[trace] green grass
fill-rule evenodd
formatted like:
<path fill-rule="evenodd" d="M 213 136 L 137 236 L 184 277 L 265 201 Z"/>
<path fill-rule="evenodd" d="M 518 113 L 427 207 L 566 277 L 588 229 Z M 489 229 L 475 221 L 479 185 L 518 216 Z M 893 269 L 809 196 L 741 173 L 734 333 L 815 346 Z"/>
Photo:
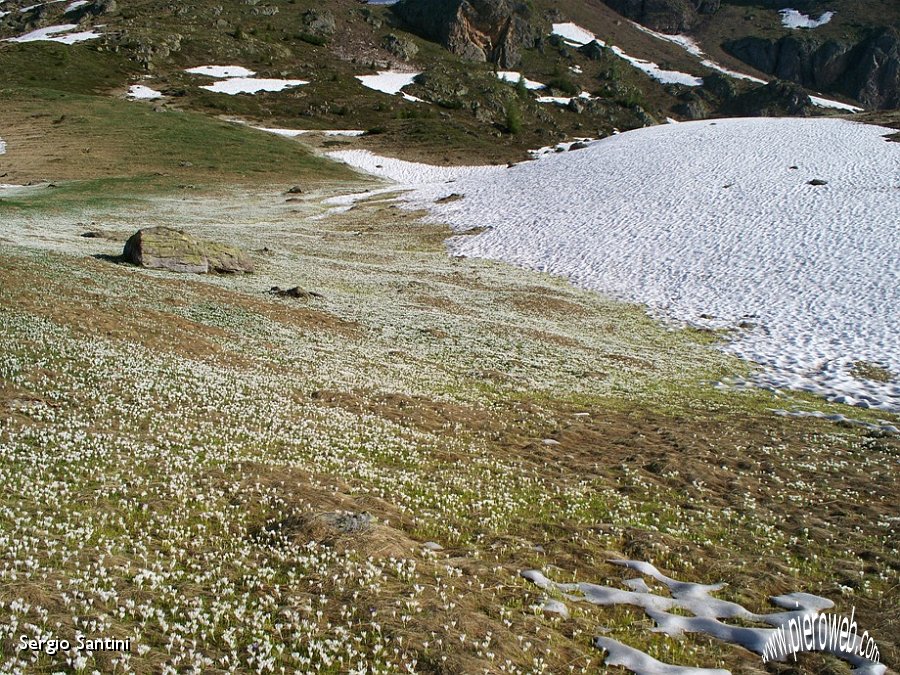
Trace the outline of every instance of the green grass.
<path fill-rule="evenodd" d="M 12 88 L 38 88 L 86 94 L 103 94 L 114 88 L 121 87 L 131 78 L 136 77 L 139 72 L 136 64 L 128 59 L 125 54 L 108 51 L 99 52 L 93 44 L 64 45 L 50 42 L 34 42 L 15 44 L 0 44 L 0 70 L 3 74 L 2 86 Z"/>
<path fill-rule="evenodd" d="M 200 184 L 308 181 L 317 183 L 349 179 L 354 175 L 349 169 L 314 155 L 302 145 L 252 128 L 211 118 L 200 114 L 175 110 L 156 111 L 144 103 L 68 93 L 54 90 L 6 88 L 0 91 L 0 103 L 4 108 L 3 116 L 29 120 L 28 126 L 41 133 L 39 138 L 21 142 L 21 156 L 28 155 L 35 178 L 50 177 L 54 180 L 138 179 L 162 185 L 188 181 Z M 8 157 L 15 160 L 19 140 L 15 132 L 3 135 L 9 144 Z M 101 188 L 107 185 L 88 182 L 59 194 L 84 193 L 94 185 Z"/>

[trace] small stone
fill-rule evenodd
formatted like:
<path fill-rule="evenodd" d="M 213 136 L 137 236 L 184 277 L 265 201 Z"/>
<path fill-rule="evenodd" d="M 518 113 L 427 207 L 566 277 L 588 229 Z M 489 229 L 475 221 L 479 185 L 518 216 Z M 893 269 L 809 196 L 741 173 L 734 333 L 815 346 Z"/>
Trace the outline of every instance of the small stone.
<path fill-rule="evenodd" d="M 826 185 L 829 183 L 827 181 L 820 179 L 814 179 L 808 182 L 808 184 L 812 186 L 821 186 Z"/>
<path fill-rule="evenodd" d="M 324 297 L 320 294 L 315 292 L 305 290 L 298 286 L 287 289 L 282 289 L 277 286 L 273 286 L 270 290 L 271 294 L 281 297 L 285 297 L 299 299 L 320 298 Z"/>

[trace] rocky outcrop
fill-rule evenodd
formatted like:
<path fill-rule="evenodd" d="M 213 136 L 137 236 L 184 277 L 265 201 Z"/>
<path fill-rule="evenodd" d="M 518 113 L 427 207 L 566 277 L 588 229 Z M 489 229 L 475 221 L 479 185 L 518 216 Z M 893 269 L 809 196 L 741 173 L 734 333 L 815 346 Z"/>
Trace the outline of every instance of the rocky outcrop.
<path fill-rule="evenodd" d="M 797 83 L 776 80 L 765 85 L 761 85 L 737 96 L 723 106 L 723 111 L 727 114 L 738 116 L 767 116 L 771 117 L 792 116 L 808 116 L 813 109 L 812 102 L 807 92 Z"/>
<path fill-rule="evenodd" d="M 166 270 L 176 272 L 202 274 L 213 272 L 224 273 L 253 272 L 253 262 L 244 252 L 236 248 L 219 243 L 200 240 L 178 230 L 161 226 L 141 229 L 129 238 L 124 247 L 123 256 L 124 260 L 145 268 Z"/>
<path fill-rule="evenodd" d="M 720 8 L 720 0 L 603 0 L 607 5 L 624 16 L 655 30 L 667 33 L 679 33 L 688 30 L 696 24 L 702 16 L 715 13 Z"/>
<path fill-rule="evenodd" d="M 405 61 L 408 61 L 415 57 L 419 50 L 417 45 L 410 39 L 406 37 L 399 37 L 392 33 L 385 36 L 382 42 L 382 47 L 387 51 L 396 57 Z"/>
<path fill-rule="evenodd" d="M 304 12 L 301 19 L 304 30 L 311 34 L 325 37 L 330 36 L 335 32 L 336 26 L 336 21 L 332 12 L 326 9 L 311 9 Z"/>
<path fill-rule="evenodd" d="M 796 82 L 816 91 L 833 92 L 858 100 L 866 107 L 884 109 L 900 107 L 900 33 L 894 28 L 878 29 L 857 43 L 821 39 L 809 34 L 785 36 L 777 40 L 754 37 L 747 37 L 725 43 L 724 47 L 729 53 L 761 71 L 781 79 Z"/>
<path fill-rule="evenodd" d="M 514 0 L 402 0 L 394 6 L 394 12 L 412 31 L 430 40 L 440 43 L 450 51 L 468 60 L 492 63 L 504 68 L 515 68 L 521 60 L 522 50 L 533 47 L 540 37 L 541 31 L 536 29 L 528 5 Z"/>

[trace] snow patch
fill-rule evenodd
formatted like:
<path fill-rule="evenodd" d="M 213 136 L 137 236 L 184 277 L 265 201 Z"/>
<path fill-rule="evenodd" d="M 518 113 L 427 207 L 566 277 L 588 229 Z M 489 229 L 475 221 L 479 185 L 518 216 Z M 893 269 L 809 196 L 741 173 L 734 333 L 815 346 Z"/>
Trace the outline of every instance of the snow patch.
<path fill-rule="evenodd" d="M 126 96 L 131 99 L 138 100 L 155 100 L 163 97 L 163 93 L 143 85 L 136 84 L 130 86 Z"/>
<path fill-rule="evenodd" d="M 311 133 L 309 130 L 300 130 L 277 128 L 253 127 L 255 129 L 266 132 L 289 138 L 297 137 L 304 134 Z"/>
<path fill-rule="evenodd" d="M 20 36 L 6 39 L 5 41 L 21 43 L 37 41 L 50 41 L 68 45 L 101 37 L 101 34 L 91 31 L 71 32 L 79 27 L 75 24 L 61 24 L 63 25 L 52 26 L 35 30 Z"/>
<path fill-rule="evenodd" d="M 64 0 L 50 0 L 48 1 L 34 4 L 20 8 L 19 13 L 26 13 L 44 5 L 55 4 Z"/>
<path fill-rule="evenodd" d="M 202 85 L 200 88 L 216 93 L 222 93 L 230 95 L 234 95 L 243 93 L 254 94 L 262 91 L 277 92 L 290 88 L 304 85 L 310 83 L 304 80 L 270 79 L 243 77 L 231 77 L 208 85 Z"/>
<path fill-rule="evenodd" d="M 576 602 L 582 601 L 600 605 L 627 605 L 639 607 L 658 625 L 655 631 L 674 637 L 687 633 L 700 633 L 724 642 L 739 645 L 758 654 L 762 654 L 769 640 L 778 628 L 792 619 L 800 619 L 807 615 L 816 618 L 820 612 L 834 607 L 834 603 L 827 598 L 799 592 L 769 598 L 773 604 L 786 610 L 767 614 L 757 614 L 736 603 L 715 598 L 711 594 L 722 590 L 727 584 L 721 583 L 708 585 L 681 581 L 666 576 L 650 563 L 631 560 L 612 560 L 608 562 L 630 568 L 667 586 L 669 597 L 648 592 L 632 581 L 625 583 L 632 587 L 638 586 L 641 590 L 633 591 L 586 583 L 556 583 L 537 570 L 521 571 L 521 575 L 542 589 L 559 591 L 568 600 Z M 611 639 L 596 636 L 593 645 L 608 652 L 605 663 L 609 665 L 621 665 L 640 675 L 728 675 L 728 670 L 684 667 L 663 663 L 638 650 Z M 886 671 L 886 666 L 835 649 L 832 654 L 856 667 L 854 673 L 880 675 Z M 745 627 L 726 623 L 721 620 L 739 619 L 746 623 L 762 624 L 767 627 Z M 686 610 L 690 616 L 669 612 L 674 609 Z"/>
<path fill-rule="evenodd" d="M 364 135 L 366 132 L 363 130 L 301 130 L 278 128 L 253 127 L 255 129 L 282 136 L 291 138 L 306 134 L 311 134 L 320 133 L 329 136 L 335 137 L 339 136 L 346 137 L 356 137 Z"/>
<path fill-rule="evenodd" d="M 677 45 L 690 54 L 700 59 L 703 66 L 734 78 L 753 82 L 766 85 L 767 81 L 750 75 L 729 69 L 708 58 L 696 41 L 687 36 L 681 35 L 671 35 L 662 33 L 655 31 L 635 22 L 631 24 L 637 29 L 658 39 L 672 43 Z"/>
<path fill-rule="evenodd" d="M 207 65 L 186 69 L 185 72 L 192 74 L 203 75 L 216 78 L 251 77 L 255 75 L 255 72 L 241 66 L 232 65 L 228 66 Z"/>
<path fill-rule="evenodd" d="M 779 13 L 781 14 L 783 26 L 790 29 L 813 29 L 824 25 L 830 22 L 834 15 L 831 11 L 825 12 L 817 19 L 813 19 L 809 16 L 794 9 L 782 9 Z"/>
<path fill-rule="evenodd" d="M 601 45 L 605 45 L 605 43 L 597 39 L 593 33 L 573 23 L 554 23 L 552 26 L 552 34 L 556 35 L 571 43 L 581 46 L 588 44 L 596 39 Z"/>
<path fill-rule="evenodd" d="M 703 82 L 702 78 L 678 71 L 675 71 L 663 69 L 656 63 L 630 56 L 616 46 L 612 46 L 611 49 L 616 55 L 625 60 L 654 79 L 664 84 L 680 84 L 688 86 L 701 86 Z"/>
<path fill-rule="evenodd" d="M 65 7 L 64 13 L 68 13 L 73 11 L 83 6 L 90 4 L 90 0 L 76 0 Z"/>
<path fill-rule="evenodd" d="M 499 79 L 510 84 L 517 85 L 522 77 L 521 73 L 514 71 L 498 71 L 496 74 Z M 530 90 L 543 89 L 547 87 L 543 83 L 525 78 L 524 81 L 525 87 Z"/>
<path fill-rule="evenodd" d="M 450 249 L 454 255 L 496 259 L 563 276 L 576 284 L 648 306 L 654 314 L 709 328 L 734 330 L 723 349 L 762 366 L 750 379 L 757 386 L 805 390 L 833 400 L 891 412 L 900 411 L 900 383 L 856 379 L 852 364 L 862 361 L 882 364 L 892 372 L 900 372 L 900 338 L 894 318 L 900 314 L 900 243 L 895 219 L 900 203 L 896 182 L 900 146 L 884 140 L 890 129 L 836 119 L 768 119 L 754 118 L 660 125 L 605 138 L 578 152 L 548 154 L 539 162 L 525 162 L 512 167 L 433 167 L 351 152 L 337 154 L 341 159 L 411 190 L 405 197 L 411 208 L 430 208 L 433 222 L 447 222 L 460 231 L 479 225 L 487 229 L 480 235 L 451 240 Z M 467 195 L 465 200 L 434 204 L 455 191 Z M 816 177 L 828 181 L 827 185 L 808 185 Z"/>
<path fill-rule="evenodd" d="M 811 95 L 810 98 L 813 104 L 819 107 L 826 108 L 837 109 L 855 113 L 863 111 L 863 108 L 821 97 Z"/>
<path fill-rule="evenodd" d="M 366 75 L 356 76 L 363 86 L 384 93 L 392 95 L 400 94 L 407 100 L 414 102 L 420 102 L 418 98 L 405 94 L 401 91 L 404 87 L 412 84 L 415 78 L 422 73 L 418 72 L 380 71 L 375 75 Z"/>
<path fill-rule="evenodd" d="M 0 155 L 5 154 L 6 152 L 6 145 L 5 141 L 1 138 L 0 139 Z"/>
<path fill-rule="evenodd" d="M 618 47 L 610 46 L 613 53 L 656 80 L 664 84 L 679 84 L 689 86 L 699 86 L 703 83 L 701 78 L 682 72 L 663 69 L 657 63 L 631 56 Z M 581 46 L 595 41 L 602 46 L 607 46 L 605 42 L 596 37 L 593 33 L 573 23 L 562 23 L 552 25 L 552 34 L 560 36 L 572 45 Z"/>

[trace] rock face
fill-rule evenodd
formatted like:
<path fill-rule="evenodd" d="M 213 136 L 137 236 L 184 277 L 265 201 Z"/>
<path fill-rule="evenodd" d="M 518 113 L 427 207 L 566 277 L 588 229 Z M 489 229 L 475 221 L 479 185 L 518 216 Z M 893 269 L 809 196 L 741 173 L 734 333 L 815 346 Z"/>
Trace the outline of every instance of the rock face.
<path fill-rule="evenodd" d="M 534 46 L 542 33 L 532 23 L 531 11 L 527 4 L 513 0 L 402 0 L 394 6 L 394 12 L 413 31 L 430 40 L 440 43 L 450 51 L 468 60 L 493 63 L 504 68 L 514 68 L 520 63 L 522 50 Z"/>
<path fill-rule="evenodd" d="M 896 29 L 887 28 L 875 31 L 857 43 L 822 40 L 814 35 L 789 35 L 776 40 L 748 37 L 725 43 L 724 48 L 731 54 L 758 69 L 781 79 L 796 82 L 815 90 L 837 92 L 859 101 L 866 107 L 885 109 L 900 107 L 900 34 Z"/>
<path fill-rule="evenodd" d="M 667 33 L 679 33 L 689 29 L 698 22 L 702 15 L 714 14 L 720 8 L 720 0 L 603 0 L 607 5 L 624 16 L 655 30 Z"/>
<path fill-rule="evenodd" d="M 249 273 L 253 271 L 253 261 L 243 252 L 236 248 L 213 242 L 208 242 L 196 239 L 181 231 L 165 227 L 152 227 L 141 229 L 129 238 L 124 247 L 123 258 L 127 261 L 142 267 L 168 270 L 173 272 L 203 274 L 211 272 L 228 273 L 244 272 Z"/>

